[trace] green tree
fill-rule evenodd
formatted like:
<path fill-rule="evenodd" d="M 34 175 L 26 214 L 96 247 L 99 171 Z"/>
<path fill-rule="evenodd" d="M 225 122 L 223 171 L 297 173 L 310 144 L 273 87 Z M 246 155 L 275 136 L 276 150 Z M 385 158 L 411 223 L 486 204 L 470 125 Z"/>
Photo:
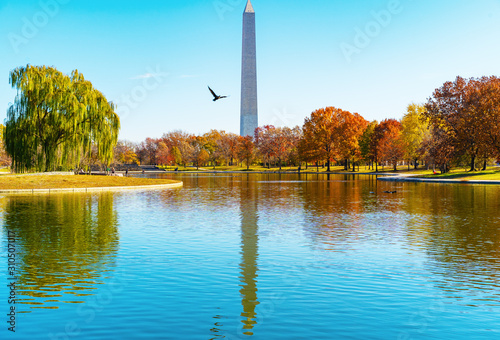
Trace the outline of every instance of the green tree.
<path fill-rule="evenodd" d="M 18 91 L 13 105 L 8 108 L 4 140 L 8 154 L 12 157 L 14 170 L 22 172 L 32 169 L 50 171 L 62 167 L 69 168 L 78 166 L 82 156 L 86 155 L 89 159 L 94 145 L 99 160 L 109 165 L 113 158 L 113 149 L 116 144 L 120 125 L 119 118 L 114 111 L 114 105 L 108 102 L 102 93 L 98 91 L 76 70 L 68 76 L 51 67 L 30 65 L 13 70 L 10 74 L 10 85 Z"/>

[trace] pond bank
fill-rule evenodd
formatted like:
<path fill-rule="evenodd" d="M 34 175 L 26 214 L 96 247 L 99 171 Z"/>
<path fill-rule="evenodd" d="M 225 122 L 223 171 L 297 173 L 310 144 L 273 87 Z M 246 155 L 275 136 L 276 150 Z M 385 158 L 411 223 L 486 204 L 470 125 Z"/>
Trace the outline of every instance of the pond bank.
<path fill-rule="evenodd" d="M 21 175 L 6 175 L 0 177 L 0 193 L 33 193 L 70 192 L 84 192 L 107 191 L 148 189 L 165 189 L 183 187 L 183 182 L 178 180 L 166 179 L 141 178 L 108 176 L 86 176 L 62 175 L 58 176 L 48 175 L 31 176 Z"/>
<path fill-rule="evenodd" d="M 460 184 L 474 184 L 495 185 L 500 185 L 500 180 L 475 180 L 466 178 L 450 179 L 416 178 L 417 175 L 412 175 L 394 174 L 391 176 L 377 178 L 381 181 L 398 182 L 412 182 L 433 183 L 437 183 Z"/>

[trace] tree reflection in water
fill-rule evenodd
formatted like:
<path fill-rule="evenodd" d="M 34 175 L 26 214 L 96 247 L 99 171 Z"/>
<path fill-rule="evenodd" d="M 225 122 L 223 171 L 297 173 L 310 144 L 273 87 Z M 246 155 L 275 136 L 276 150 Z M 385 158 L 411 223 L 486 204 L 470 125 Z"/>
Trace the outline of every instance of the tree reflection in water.
<path fill-rule="evenodd" d="M 90 295 L 103 283 L 102 276 L 113 267 L 118 246 L 117 215 L 113 207 L 113 193 L 102 193 L 97 195 L 77 194 L 68 194 L 29 196 L 9 196 L 5 205 L 3 224 L 7 231 L 13 231 L 16 236 L 18 263 L 17 272 L 18 304 L 30 306 L 26 313 L 35 308 L 56 309 L 59 301 L 70 303 L 82 303 L 80 297 Z"/>

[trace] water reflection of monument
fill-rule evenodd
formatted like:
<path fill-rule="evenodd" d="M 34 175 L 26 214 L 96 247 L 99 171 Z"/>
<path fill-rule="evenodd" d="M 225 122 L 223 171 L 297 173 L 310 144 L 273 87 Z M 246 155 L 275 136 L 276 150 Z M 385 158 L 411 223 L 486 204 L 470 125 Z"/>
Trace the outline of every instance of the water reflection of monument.
<path fill-rule="evenodd" d="M 248 178 L 241 187 L 240 198 L 241 234 L 241 252 L 240 275 L 241 288 L 240 290 L 243 310 L 241 314 L 243 326 L 243 334 L 248 335 L 253 335 L 252 331 L 257 321 L 256 306 L 259 304 L 257 296 L 257 287 L 258 267 L 257 263 L 258 257 L 258 191 L 253 182 Z"/>
<path fill-rule="evenodd" d="M 19 298 L 18 303 L 31 306 L 29 308 L 58 308 L 60 301 L 69 302 L 81 302 L 81 297 L 94 293 L 96 285 L 104 272 L 108 271 L 118 248 L 117 216 L 113 206 L 113 193 L 103 193 L 97 196 L 73 194 L 34 196 L 11 196 L 5 205 L 4 222 L 6 229 L 15 233 L 18 253 L 22 261 L 17 269 L 17 279 Z"/>

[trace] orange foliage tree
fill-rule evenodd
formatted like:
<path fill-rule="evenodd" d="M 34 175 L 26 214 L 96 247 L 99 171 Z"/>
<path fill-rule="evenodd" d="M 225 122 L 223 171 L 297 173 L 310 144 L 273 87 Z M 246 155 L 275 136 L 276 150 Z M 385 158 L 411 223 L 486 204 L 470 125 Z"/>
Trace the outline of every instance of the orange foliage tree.
<path fill-rule="evenodd" d="M 341 159 L 346 160 L 346 169 L 348 158 L 354 158 L 360 155 L 359 142 L 359 138 L 362 134 L 367 124 L 366 120 L 357 113 L 352 113 L 333 107 L 327 107 L 314 111 L 311 116 L 306 118 L 303 127 L 302 141 L 299 146 L 302 155 L 309 159 L 324 160 L 327 165 L 327 171 L 331 171 L 331 161 Z"/>
<path fill-rule="evenodd" d="M 253 138 L 250 136 L 241 136 L 239 137 L 238 146 L 238 158 L 242 163 L 243 159 L 245 161 L 247 166 L 247 170 L 249 170 L 249 167 L 254 157 L 254 151 L 255 147 L 253 142 Z"/>
<path fill-rule="evenodd" d="M 402 126 L 400 122 L 394 119 L 386 119 L 379 124 L 375 129 L 377 138 L 377 152 L 379 159 L 393 165 L 394 172 L 396 171 L 398 162 L 405 156 L 404 143 L 402 137 Z"/>

